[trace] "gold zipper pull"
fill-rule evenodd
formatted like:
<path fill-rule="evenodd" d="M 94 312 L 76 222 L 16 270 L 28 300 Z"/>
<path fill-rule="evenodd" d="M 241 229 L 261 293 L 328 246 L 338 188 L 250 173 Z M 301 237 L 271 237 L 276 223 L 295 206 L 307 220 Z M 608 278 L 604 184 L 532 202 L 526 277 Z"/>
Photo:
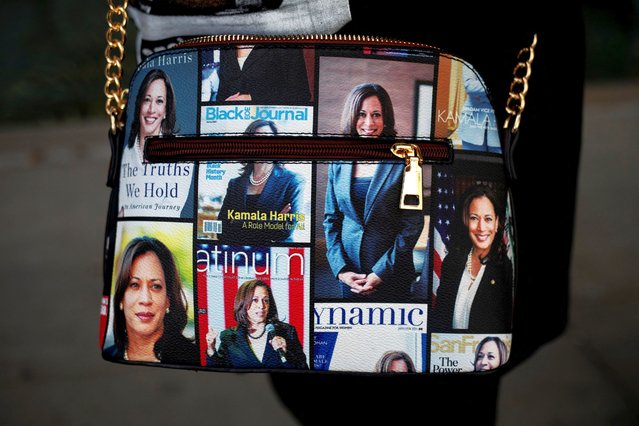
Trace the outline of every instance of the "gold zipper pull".
<path fill-rule="evenodd" d="M 405 167 L 403 177 L 402 189 L 400 201 L 400 209 L 411 210 L 422 210 L 423 204 L 423 193 L 422 166 L 423 158 L 421 152 L 418 146 L 410 143 L 395 143 L 391 148 L 392 153 L 396 156 L 405 160 Z"/>

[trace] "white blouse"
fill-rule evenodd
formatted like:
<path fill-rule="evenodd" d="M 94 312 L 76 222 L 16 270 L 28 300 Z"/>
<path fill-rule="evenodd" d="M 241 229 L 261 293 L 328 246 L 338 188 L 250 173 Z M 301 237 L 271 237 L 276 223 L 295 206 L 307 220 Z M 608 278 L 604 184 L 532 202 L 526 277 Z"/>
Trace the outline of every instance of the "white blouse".
<path fill-rule="evenodd" d="M 460 281 L 454 308 L 452 329 L 468 329 L 471 308 L 485 269 L 485 265 L 482 265 L 474 281 L 471 280 L 470 274 L 467 268 L 464 269 L 464 272 Z"/>

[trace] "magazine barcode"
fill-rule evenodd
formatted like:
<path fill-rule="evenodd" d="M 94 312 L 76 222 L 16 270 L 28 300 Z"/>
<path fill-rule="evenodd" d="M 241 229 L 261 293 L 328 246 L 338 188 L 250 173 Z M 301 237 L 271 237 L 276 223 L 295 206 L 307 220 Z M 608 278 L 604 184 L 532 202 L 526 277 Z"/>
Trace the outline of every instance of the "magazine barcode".
<path fill-rule="evenodd" d="M 206 233 L 216 233 L 221 234 L 222 232 L 222 222 L 217 220 L 204 220 L 203 223 L 203 232 Z"/>

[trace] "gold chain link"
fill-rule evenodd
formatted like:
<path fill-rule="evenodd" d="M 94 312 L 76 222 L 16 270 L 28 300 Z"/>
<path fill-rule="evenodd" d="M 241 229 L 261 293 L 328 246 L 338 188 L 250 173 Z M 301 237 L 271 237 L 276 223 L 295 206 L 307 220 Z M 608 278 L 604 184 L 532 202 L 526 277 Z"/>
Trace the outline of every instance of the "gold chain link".
<path fill-rule="evenodd" d="M 508 99 L 506 103 L 506 110 L 508 114 L 504 124 L 505 129 L 509 128 L 511 118 L 514 118 L 514 123 L 512 129 L 512 133 L 517 133 L 520 124 L 522 112 L 525 108 L 525 97 L 529 88 L 528 81 L 531 75 L 532 68 L 531 67 L 535 54 L 535 49 L 537 42 L 537 36 L 535 33 L 532 43 L 530 47 L 526 47 L 520 50 L 517 57 L 518 62 L 513 71 L 513 80 L 510 86 Z"/>
<path fill-rule="evenodd" d="M 122 72 L 122 61 L 124 57 L 124 47 L 126 39 L 126 25 L 128 18 L 126 9 L 128 4 L 128 0 L 122 0 L 121 5 L 116 5 L 117 0 L 108 0 L 109 5 L 109 9 L 106 15 L 106 19 L 108 26 L 106 33 L 106 44 L 105 55 L 106 63 L 105 72 L 106 82 L 104 88 L 104 93 L 106 96 L 106 101 L 105 110 L 111 121 L 111 130 L 114 135 L 118 128 L 122 128 L 123 124 L 121 119 L 127 100 L 128 89 L 123 89 L 121 84 Z"/>

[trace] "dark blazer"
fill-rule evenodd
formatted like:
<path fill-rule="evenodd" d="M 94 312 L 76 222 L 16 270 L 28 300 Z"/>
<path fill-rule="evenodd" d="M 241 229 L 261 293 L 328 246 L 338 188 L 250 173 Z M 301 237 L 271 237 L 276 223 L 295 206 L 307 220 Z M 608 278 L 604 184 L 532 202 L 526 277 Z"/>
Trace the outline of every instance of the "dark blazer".
<path fill-rule="evenodd" d="M 240 326 L 227 329 L 220 333 L 220 339 L 219 348 L 212 357 L 207 356 L 207 366 L 213 367 L 257 369 L 262 368 L 285 369 L 308 369 L 308 365 L 295 328 L 288 324 L 278 321 L 275 325 L 274 336 L 279 336 L 284 338 L 287 344 L 286 361 L 282 362 L 281 358 L 271 345 L 267 342 L 262 362 L 256 356 L 250 346 L 246 327 Z"/>
<path fill-rule="evenodd" d="M 455 304 L 460 281 L 466 267 L 468 252 L 458 251 L 452 251 L 445 258 L 442 264 L 441 280 L 432 314 L 431 330 L 441 332 L 502 333 L 508 333 L 512 331 L 513 275 L 512 263 L 503 255 L 501 259 L 489 260 L 486 266 L 471 308 L 468 330 L 451 329 Z"/>
<path fill-rule="evenodd" d="M 164 364 L 185 365 L 199 365 L 200 358 L 198 349 L 194 343 L 182 335 L 166 340 L 164 344 L 160 344 L 160 362 Z M 111 359 L 124 359 L 124 350 L 119 348 L 115 344 L 103 350 L 103 357 Z"/>
<path fill-rule="evenodd" d="M 424 225 L 423 211 L 399 210 L 404 165 L 400 163 L 379 164 L 371 182 L 366 198 L 363 219 L 358 215 L 351 201 L 351 184 L 353 172 L 353 164 L 333 164 L 329 166 L 324 218 L 324 226 L 327 249 L 327 257 L 333 273 L 336 277 L 341 271 L 350 271 L 367 274 L 374 271 L 383 281 L 374 298 L 395 299 L 405 300 L 411 285 L 417 276 L 413 260 L 413 250 Z"/>
<path fill-rule="evenodd" d="M 245 212 L 249 211 L 246 206 L 246 195 L 250 183 L 248 175 L 230 179 L 218 219 L 223 223 L 223 232 L 217 236 L 223 244 L 269 244 L 273 242 L 289 242 L 293 240 L 293 229 L 287 229 L 286 225 L 295 225 L 296 221 L 278 221 L 270 220 L 264 221 L 284 229 L 253 229 L 243 228 L 244 220 L 228 219 L 228 212 L 232 210 L 236 212 Z M 276 165 L 271 175 L 267 181 L 257 201 L 256 210 L 265 213 L 268 217 L 272 211 L 279 214 L 286 204 L 291 203 L 290 213 L 302 212 L 304 180 L 296 173 Z M 262 221 L 248 221 L 252 222 L 264 222 Z"/>
<path fill-rule="evenodd" d="M 220 54 L 219 89 L 217 96 L 217 101 L 223 101 L 235 93 L 250 94 L 252 99 L 250 103 L 276 105 L 303 105 L 311 102 L 311 97 L 304 57 L 301 49 L 291 49 L 259 47 L 254 47 L 247 58 L 241 70 L 236 57 L 236 49 L 222 49 Z"/>

